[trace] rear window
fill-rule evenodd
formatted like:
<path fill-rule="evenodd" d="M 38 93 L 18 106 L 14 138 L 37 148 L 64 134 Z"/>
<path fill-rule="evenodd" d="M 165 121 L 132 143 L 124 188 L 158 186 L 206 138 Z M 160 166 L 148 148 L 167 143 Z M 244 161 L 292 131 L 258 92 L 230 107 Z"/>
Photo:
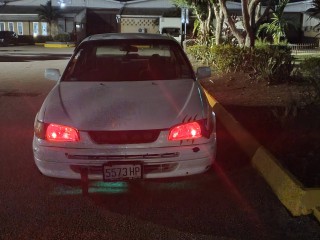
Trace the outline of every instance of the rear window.
<path fill-rule="evenodd" d="M 170 41 L 155 41 L 151 43 L 147 41 L 131 41 L 118 40 L 116 41 L 96 41 L 88 42 L 80 46 L 70 61 L 64 74 L 61 81 L 135 81 L 158 80 L 171 80 L 185 78 L 192 78 L 193 74 L 192 69 L 183 51 L 177 43 Z"/>

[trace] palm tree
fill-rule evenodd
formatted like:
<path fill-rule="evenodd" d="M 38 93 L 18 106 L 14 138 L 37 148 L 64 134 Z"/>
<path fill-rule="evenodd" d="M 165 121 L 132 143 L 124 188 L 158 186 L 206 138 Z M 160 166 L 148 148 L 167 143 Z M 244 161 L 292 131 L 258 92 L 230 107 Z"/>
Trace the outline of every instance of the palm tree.
<path fill-rule="evenodd" d="M 49 25 L 50 37 L 52 34 L 52 25 L 60 16 L 59 10 L 54 8 L 53 8 L 51 0 L 46 3 L 46 5 L 39 5 L 41 6 L 37 9 L 38 15 L 39 20 L 42 21 L 47 22 Z"/>
<path fill-rule="evenodd" d="M 308 10 L 309 15 L 310 13 L 310 18 L 313 18 L 320 19 L 320 0 L 313 0 L 313 4 L 312 2 L 313 7 Z M 314 27 L 316 27 L 320 26 L 320 23 L 319 23 Z"/>
<path fill-rule="evenodd" d="M 313 4 L 312 2 L 313 8 L 312 8 L 308 10 L 312 13 L 310 14 L 312 17 L 316 17 L 319 18 L 320 16 L 320 0 L 313 0 Z"/>
<path fill-rule="evenodd" d="M 288 29 L 290 25 L 295 27 L 295 25 L 292 21 L 288 20 L 283 17 L 284 10 L 289 0 L 280 0 L 278 5 L 273 9 L 272 17 L 271 18 L 271 22 L 262 24 L 259 28 L 258 33 L 259 34 L 263 29 L 268 34 L 272 34 L 273 41 L 275 44 L 279 44 L 281 40 L 281 39 L 286 37 L 286 32 Z"/>

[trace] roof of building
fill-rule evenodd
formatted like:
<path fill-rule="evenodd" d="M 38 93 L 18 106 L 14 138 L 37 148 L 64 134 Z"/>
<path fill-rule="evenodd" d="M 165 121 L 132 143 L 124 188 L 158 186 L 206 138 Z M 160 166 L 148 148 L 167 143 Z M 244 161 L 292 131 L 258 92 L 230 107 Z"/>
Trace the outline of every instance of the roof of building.
<path fill-rule="evenodd" d="M 179 15 L 180 18 L 180 12 L 178 13 L 176 8 L 126 8 L 128 7 L 121 9 L 121 15 L 139 15 L 137 16 L 146 15 L 150 15 L 161 16 L 171 14 L 176 14 L 178 17 L 177 12 Z"/>
<path fill-rule="evenodd" d="M 9 5 L 5 5 L 1 7 L 0 8 L 0 14 L 35 14 L 37 13 L 37 9 L 39 9 L 39 6 L 25 6 Z M 67 13 L 77 13 L 84 9 L 83 7 L 70 7 L 66 8 L 60 8 L 59 10 L 62 14 Z M 59 9 L 57 8 L 53 7 L 56 9 Z"/>
<path fill-rule="evenodd" d="M 39 9 L 39 6 L 21 6 L 5 5 L 1 7 L 0 8 L 0 20 L 5 21 L 38 21 L 38 14 L 37 9 Z M 67 7 L 69 8 L 64 8 L 59 10 L 60 13 L 64 15 L 68 14 L 69 15 L 75 15 L 82 11 L 85 8 L 75 7 Z"/>

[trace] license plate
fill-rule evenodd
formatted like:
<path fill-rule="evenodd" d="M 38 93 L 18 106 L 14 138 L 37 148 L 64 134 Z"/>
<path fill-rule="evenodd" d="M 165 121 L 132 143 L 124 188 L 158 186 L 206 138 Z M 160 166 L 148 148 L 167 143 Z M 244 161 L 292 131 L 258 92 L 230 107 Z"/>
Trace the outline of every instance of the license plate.
<path fill-rule="evenodd" d="M 134 164 L 121 164 L 117 163 L 119 164 L 107 164 L 103 165 L 103 177 L 104 181 L 113 181 L 120 180 L 133 179 L 142 178 L 142 166 L 140 163 Z"/>

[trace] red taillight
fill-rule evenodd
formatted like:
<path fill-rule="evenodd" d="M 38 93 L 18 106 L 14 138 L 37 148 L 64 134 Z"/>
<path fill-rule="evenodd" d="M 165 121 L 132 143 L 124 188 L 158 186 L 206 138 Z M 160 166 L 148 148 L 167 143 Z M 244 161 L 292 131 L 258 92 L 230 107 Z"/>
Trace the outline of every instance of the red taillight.
<path fill-rule="evenodd" d="M 35 136 L 41 139 L 51 141 L 66 142 L 70 142 L 79 141 L 79 134 L 77 129 L 70 127 L 62 125 L 56 124 L 48 124 L 41 122 L 37 121 L 35 124 L 34 132 L 35 130 Z"/>
<path fill-rule="evenodd" d="M 79 137 L 77 129 L 71 127 L 50 123 L 52 124 L 49 124 L 46 130 L 46 140 L 51 141 L 79 141 Z"/>
<path fill-rule="evenodd" d="M 186 123 L 175 126 L 171 129 L 170 130 L 168 140 L 174 141 L 175 140 L 181 140 L 196 139 L 202 137 L 201 128 L 200 124 L 197 122 L 189 122 L 191 123 Z"/>

